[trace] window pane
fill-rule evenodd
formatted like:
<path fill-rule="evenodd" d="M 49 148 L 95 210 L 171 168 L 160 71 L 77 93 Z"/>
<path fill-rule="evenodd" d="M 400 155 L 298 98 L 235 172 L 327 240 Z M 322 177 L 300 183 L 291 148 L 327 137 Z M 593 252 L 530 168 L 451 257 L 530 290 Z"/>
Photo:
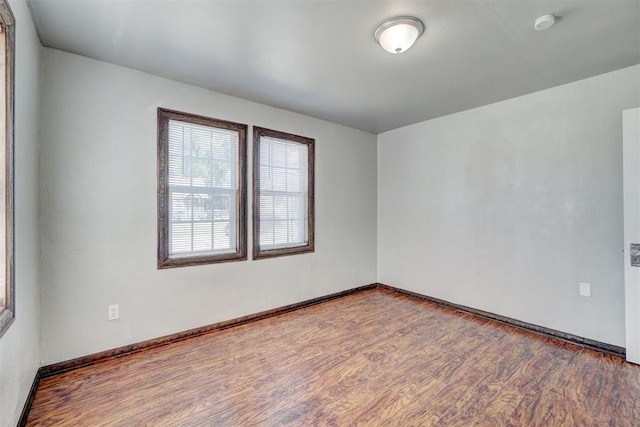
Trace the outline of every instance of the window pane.
<path fill-rule="evenodd" d="M 292 192 L 301 192 L 302 190 L 301 179 L 304 175 L 298 170 L 294 169 L 287 169 L 287 191 Z"/>
<path fill-rule="evenodd" d="M 304 209 L 306 205 L 303 200 L 302 196 L 293 195 L 295 196 L 287 196 L 288 210 L 289 213 L 288 218 L 291 219 L 301 219 L 306 216 L 306 209 Z"/>
<path fill-rule="evenodd" d="M 233 161 L 232 155 L 232 151 L 231 147 L 238 143 L 236 140 L 235 135 L 229 134 L 225 134 L 220 132 L 216 132 L 213 137 L 212 143 L 213 157 L 215 159 L 230 162 L 228 161 Z"/>
<path fill-rule="evenodd" d="M 287 184 L 286 177 L 286 169 L 277 167 L 271 168 L 272 181 L 273 191 L 287 191 L 286 184 Z"/>
<path fill-rule="evenodd" d="M 230 232 L 230 222 L 226 221 L 219 222 L 214 222 L 214 237 L 213 244 L 215 250 L 219 250 L 226 249 L 230 248 L 231 239 Z"/>
<path fill-rule="evenodd" d="M 212 223 L 195 223 L 193 226 L 193 251 L 208 251 L 212 249 L 213 234 L 212 233 Z"/>
<path fill-rule="evenodd" d="M 286 143 L 281 141 L 271 140 L 271 160 L 272 166 L 277 167 L 284 167 L 286 164 Z"/>
<path fill-rule="evenodd" d="M 211 194 L 193 194 L 193 216 L 194 220 L 206 220 L 211 221 L 213 218 L 213 200 Z"/>
<path fill-rule="evenodd" d="M 287 221 L 278 220 L 274 222 L 274 245 L 280 245 L 288 243 L 288 234 Z"/>
<path fill-rule="evenodd" d="M 273 221 L 263 221 L 260 225 L 260 245 L 265 246 L 274 244 L 274 226 Z"/>
<path fill-rule="evenodd" d="M 234 169 L 231 163 L 227 162 L 217 161 L 213 161 L 213 186 L 218 187 L 233 188 L 232 175 Z"/>
<path fill-rule="evenodd" d="M 168 132 L 169 136 L 169 184 L 200 186 L 221 186 L 231 189 L 237 154 L 238 137 L 237 132 L 217 129 L 170 119 Z"/>
<path fill-rule="evenodd" d="M 260 167 L 260 184 L 261 190 L 273 190 L 273 186 L 271 170 L 269 166 L 264 166 L 264 165 Z"/>
<path fill-rule="evenodd" d="M 192 221 L 192 195 L 189 193 L 170 193 L 171 205 L 171 222 Z"/>
<path fill-rule="evenodd" d="M 282 220 L 284 219 L 288 219 L 288 211 L 287 196 L 273 196 L 274 203 L 273 201 L 274 207 L 274 218 Z"/>
<path fill-rule="evenodd" d="M 171 253 L 183 253 L 192 251 L 191 236 L 192 238 L 192 223 L 191 222 L 187 223 L 175 223 L 171 225 Z"/>
<path fill-rule="evenodd" d="M 304 235 L 302 229 L 303 221 L 299 220 L 295 221 L 289 221 L 288 226 L 288 234 L 289 232 L 288 240 L 291 242 L 304 242 L 305 240 Z"/>
<path fill-rule="evenodd" d="M 192 158 L 188 154 L 190 149 L 183 137 L 183 133 L 184 129 L 181 127 L 173 126 L 169 128 L 169 180 L 171 184 L 188 185 L 190 184 L 190 165 L 186 163 Z"/>
<path fill-rule="evenodd" d="M 301 156 L 305 150 L 301 150 L 299 147 L 289 144 L 287 147 L 287 166 L 291 168 L 300 168 L 301 166 Z M 306 156 L 302 161 L 306 161 Z"/>
<path fill-rule="evenodd" d="M 273 196 L 267 195 L 260 195 L 260 205 L 261 219 L 264 220 L 269 220 L 269 221 L 274 219 L 274 203 Z"/>
<path fill-rule="evenodd" d="M 230 209 L 231 205 L 230 200 L 230 195 L 217 195 L 213 197 L 213 216 L 215 220 L 226 219 L 226 220 L 230 219 Z"/>
<path fill-rule="evenodd" d="M 210 187 L 212 184 L 212 178 L 211 163 L 209 159 L 205 158 L 201 158 L 194 156 L 190 158 L 192 185 L 195 186 L 199 186 Z"/>

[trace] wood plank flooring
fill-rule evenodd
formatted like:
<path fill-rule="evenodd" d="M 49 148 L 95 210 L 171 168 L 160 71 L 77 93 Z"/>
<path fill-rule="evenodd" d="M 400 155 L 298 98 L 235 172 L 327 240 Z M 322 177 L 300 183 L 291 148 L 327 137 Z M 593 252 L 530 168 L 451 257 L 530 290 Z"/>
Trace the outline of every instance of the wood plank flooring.
<path fill-rule="evenodd" d="M 617 358 L 432 304 L 382 290 L 371 290 L 275 317 L 158 347 L 41 380 L 28 419 L 28 425 L 85 426 L 243 426 L 308 425 L 533 426 L 640 426 L 640 367 Z"/>

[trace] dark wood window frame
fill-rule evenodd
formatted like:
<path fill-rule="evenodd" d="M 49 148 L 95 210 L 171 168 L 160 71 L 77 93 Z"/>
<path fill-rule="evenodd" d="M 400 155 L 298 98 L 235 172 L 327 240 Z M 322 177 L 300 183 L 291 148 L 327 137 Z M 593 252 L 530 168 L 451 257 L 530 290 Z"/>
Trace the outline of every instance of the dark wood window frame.
<path fill-rule="evenodd" d="M 246 181 L 247 163 L 247 125 L 162 108 L 158 108 L 158 269 L 167 268 L 246 260 L 247 256 L 247 222 L 246 218 L 247 208 L 247 185 Z M 228 253 L 199 255 L 178 257 L 171 257 L 169 251 L 169 228 L 170 224 L 169 209 L 169 175 L 168 152 L 169 120 L 173 120 L 238 132 L 239 137 L 237 167 L 236 213 L 235 217 L 236 237 L 236 251 Z"/>
<path fill-rule="evenodd" d="M 315 168 L 315 139 L 255 126 L 253 128 L 253 259 L 259 259 L 315 252 L 315 247 L 314 243 L 315 237 L 315 198 L 314 194 Z M 260 246 L 260 176 L 260 139 L 264 136 L 307 145 L 307 165 L 308 171 L 307 175 L 308 185 L 307 211 L 308 213 L 307 231 L 308 241 L 306 245 L 290 247 L 269 249 L 262 249 Z"/>
<path fill-rule="evenodd" d="M 15 246 L 14 235 L 14 111 L 15 47 L 15 18 L 6 0 L 0 0 L 0 23 L 4 40 L 5 67 L 4 72 L 4 100 L 5 106 L 4 129 L 0 129 L 4 134 L 4 187 L 5 198 L 4 202 L 5 208 L 0 220 L 4 222 L 4 259 L 0 260 L 3 264 L 5 280 L 4 287 L 4 295 L 0 295 L 3 301 L 0 311 L 0 337 L 6 332 L 15 319 L 15 275 L 14 250 Z"/>

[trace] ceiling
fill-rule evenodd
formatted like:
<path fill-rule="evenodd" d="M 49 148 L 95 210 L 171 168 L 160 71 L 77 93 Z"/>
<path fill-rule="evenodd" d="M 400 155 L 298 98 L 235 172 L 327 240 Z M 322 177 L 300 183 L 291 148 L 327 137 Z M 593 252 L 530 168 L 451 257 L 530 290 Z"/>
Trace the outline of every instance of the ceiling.
<path fill-rule="evenodd" d="M 393 1 L 333 0 L 28 0 L 43 45 L 114 63 L 216 91 L 376 133 L 547 88 L 640 63 L 640 0 L 500 0 Z M 373 39 L 373 31 L 385 18 L 407 14 L 419 17 L 427 26 L 424 34 L 409 51 L 400 55 L 387 54 Z M 540 33 L 532 29 L 534 20 L 545 13 L 558 16 L 557 25 Z"/>

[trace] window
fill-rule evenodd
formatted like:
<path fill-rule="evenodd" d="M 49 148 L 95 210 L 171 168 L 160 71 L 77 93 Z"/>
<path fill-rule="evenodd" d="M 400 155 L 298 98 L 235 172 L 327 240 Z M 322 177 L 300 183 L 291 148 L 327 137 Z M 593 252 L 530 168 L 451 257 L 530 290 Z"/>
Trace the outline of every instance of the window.
<path fill-rule="evenodd" d="M 158 226 L 158 267 L 163 268 L 247 259 L 246 248 L 246 125 L 158 108 L 158 163 L 159 167 Z"/>
<path fill-rule="evenodd" d="M 5 171 L 0 176 L 0 337 L 8 329 L 15 319 L 14 250 L 14 216 L 13 203 L 14 195 L 13 188 L 14 108 L 14 58 L 15 36 L 15 19 L 6 0 L 0 0 L 0 104 L 2 104 L 0 118 L 0 170 Z"/>
<path fill-rule="evenodd" d="M 314 252 L 314 140 L 312 139 L 258 127 L 254 127 L 253 206 L 253 251 L 254 259 L 310 252 Z"/>

